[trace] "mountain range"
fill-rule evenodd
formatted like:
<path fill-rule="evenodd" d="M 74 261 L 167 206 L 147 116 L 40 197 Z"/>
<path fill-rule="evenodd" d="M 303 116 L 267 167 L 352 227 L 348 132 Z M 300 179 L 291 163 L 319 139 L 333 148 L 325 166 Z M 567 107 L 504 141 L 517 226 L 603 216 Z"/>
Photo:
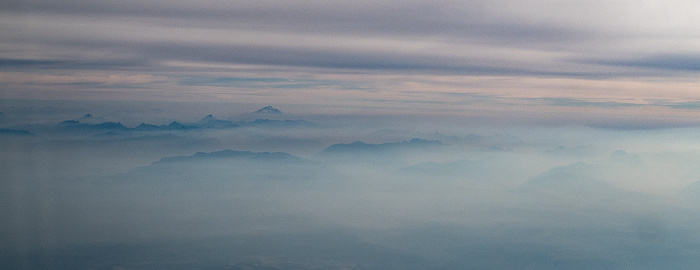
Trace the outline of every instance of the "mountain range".
<path fill-rule="evenodd" d="M 193 123 L 182 123 L 178 121 L 174 121 L 166 125 L 158 125 L 142 123 L 137 126 L 132 128 L 125 126 L 120 122 L 94 122 L 98 119 L 103 119 L 88 114 L 76 120 L 67 120 L 60 123 L 56 126 L 61 130 L 74 131 L 108 131 L 112 132 L 117 131 L 179 131 L 209 129 L 223 129 L 241 127 L 312 127 L 316 124 L 307 121 L 286 119 L 289 115 L 271 106 L 267 106 L 253 113 L 245 114 L 246 117 L 255 115 L 255 119 L 248 121 L 240 121 L 234 122 L 227 120 L 218 119 L 210 114 Z"/>
<path fill-rule="evenodd" d="M 186 187 L 206 189 L 218 187 L 222 188 L 228 184 L 247 182 L 252 184 L 245 187 L 253 187 L 254 183 L 261 184 L 279 181 L 286 182 L 318 180 L 320 175 L 327 175 L 326 168 L 318 163 L 283 152 L 260 152 L 228 150 L 205 152 L 198 152 L 194 154 L 185 156 L 168 156 L 143 167 L 136 168 L 123 175 L 116 175 L 109 178 L 112 183 L 134 182 L 149 183 L 171 183 Z M 207 185 L 200 186 L 203 182 Z M 234 189 L 234 186 L 227 186 Z"/>
<path fill-rule="evenodd" d="M 441 141 L 435 140 L 429 140 L 414 138 L 409 141 L 405 141 L 393 143 L 371 144 L 365 143 L 361 141 L 357 141 L 347 144 L 334 144 L 321 151 L 320 155 L 332 155 L 355 154 L 387 153 L 405 150 L 420 149 L 445 146 Z"/>
<path fill-rule="evenodd" d="M 260 160 L 273 160 L 290 162 L 302 162 L 306 160 L 283 152 L 263 152 L 237 151 L 228 149 L 226 150 L 218 151 L 206 153 L 207 152 L 198 152 L 189 156 L 182 156 L 164 157 L 153 164 L 174 163 L 218 159 L 237 159 Z"/>

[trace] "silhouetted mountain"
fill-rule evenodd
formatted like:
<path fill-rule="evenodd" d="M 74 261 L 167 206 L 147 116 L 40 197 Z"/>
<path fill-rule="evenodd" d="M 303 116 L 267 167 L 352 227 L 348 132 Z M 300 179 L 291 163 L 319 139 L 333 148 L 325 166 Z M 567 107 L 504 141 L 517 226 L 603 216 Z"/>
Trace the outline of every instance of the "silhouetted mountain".
<path fill-rule="evenodd" d="M 276 114 L 284 114 L 283 112 L 278 109 L 275 108 L 271 106 L 265 106 L 267 107 L 262 108 L 255 112 L 255 113 L 259 113 Z"/>
<path fill-rule="evenodd" d="M 135 130 L 142 131 L 154 131 L 161 130 L 165 129 L 165 126 L 158 126 L 150 124 L 141 123 L 141 124 L 134 128 Z"/>
<path fill-rule="evenodd" d="M 264 118 L 258 118 L 248 121 L 240 121 L 235 123 L 230 121 L 217 119 L 210 114 L 206 116 L 194 123 L 182 123 L 178 121 L 174 121 L 166 125 L 157 125 L 142 123 L 133 128 L 129 128 L 123 125 L 119 122 L 107 122 L 93 123 L 97 118 L 89 114 L 87 114 L 77 120 L 67 120 L 58 124 L 58 127 L 63 130 L 70 130 L 74 131 L 83 130 L 89 131 L 100 130 L 122 130 L 145 131 L 181 131 L 201 129 L 216 129 L 233 128 L 241 126 L 256 127 L 312 127 L 317 126 L 313 123 L 302 120 L 294 120 L 284 119 L 280 120 Z M 287 115 L 276 109 L 269 106 L 259 110 L 265 115 Z"/>
<path fill-rule="evenodd" d="M 141 123 L 132 130 L 141 131 L 163 131 L 186 130 L 190 130 L 212 128 L 224 128 L 233 127 L 237 126 L 229 121 L 220 120 L 213 118 L 210 114 L 196 123 L 188 123 L 184 124 L 177 121 L 174 121 L 167 125 L 161 125 L 159 126 L 151 124 Z"/>
<path fill-rule="evenodd" d="M 262 152 L 240 151 L 229 150 L 225 150 L 207 153 L 203 152 L 199 152 L 189 156 L 185 156 L 165 157 L 153 164 L 162 163 L 172 163 L 179 162 L 196 161 L 216 159 L 238 159 L 261 160 L 282 160 L 287 161 L 302 162 L 306 160 L 287 153 L 279 152 Z"/>
<path fill-rule="evenodd" d="M 35 135 L 29 131 L 25 130 L 9 129 L 0 129 L 0 135 L 17 136 L 30 136 Z"/>
<path fill-rule="evenodd" d="M 441 143 L 440 141 L 431 141 L 420 139 L 413 139 L 406 141 L 393 143 L 369 144 L 359 141 L 347 144 L 336 144 L 328 147 L 317 154 L 317 156 L 325 161 L 334 162 L 338 164 L 355 163 L 372 166 L 376 166 L 380 165 L 387 166 L 405 166 L 409 164 L 415 164 L 416 161 L 422 161 L 429 160 L 436 155 L 443 154 L 449 150 L 449 146 Z"/>
<path fill-rule="evenodd" d="M 234 118 L 235 120 L 242 121 L 251 121 L 259 119 L 278 120 L 293 120 L 294 118 L 292 115 L 285 113 L 278 109 L 271 106 L 267 106 L 254 112 L 242 114 Z"/>
<path fill-rule="evenodd" d="M 221 120 L 214 118 L 211 114 L 206 116 L 194 124 L 202 128 L 229 128 L 236 127 L 237 125 L 230 121 L 225 120 Z"/>
<path fill-rule="evenodd" d="M 105 118 L 101 117 L 93 116 L 93 115 L 88 113 L 88 114 L 85 115 L 77 119 L 76 120 L 81 123 L 86 124 L 97 124 L 101 123 L 108 122 Z"/>
<path fill-rule="evenodd" d="M 527 181 L 524 186 L 526 190 L 538 193 L 569 198 L 582 198 L 588 200 L 604 199 L 607 200 L 616 200 L 631 193 L 616 188 L 607 182 L 600 179 L 596 174 L 596 167 L 590 164 L 582 162 L 578 162 L 567 166 L 561 166 L 553 168 Z"/>
<path fill-rule="evenodd" d="M 235 182 L 268 183 L 272 181 L 305 181 L 321 179 L 319 175 L 328 175 L 325 168 L 319 164 L 284 152 L 260 152 L 224 150 L 212 152 L 200 152 L 187 156 L 179 156 L 165 157 L 147 166 L 135 169 L 125 175 L 115 176 L 117 180 L 109 182 L 117 183 L 123 181 L 142 181 L 146 183 L 172 183 L 182 187 L 191 187 L 196 186 L 200 183 L 207 183 L 208 188 L 213 188 L 216 183 L 224 185 Z"/>
<path fill-rule="evenodd" d="M 370 151 L 382 148 L 383 147 L 375 144 L 368 144 L 361 141 L 356 141 L 349 144 L 335 144 L 328 147 L 321 152 L 326 154 L 337 153 L 349 152 L 364 151 Z"/>
<path fill-rule="evenodd" d="M 634 154 L 630 154 L 623 150 L 615 150 L 610 156 L 609 161 L 609 165 L 620 167 L 627 167 L 639 169 L 644 168 L 649 168 L 641 159 L 638 155 Z"/>
<path fill-rule="evenodd" d="M 67 120 L 60 123 L 58 127 L 65 130 L 71 130 L 75 131 L 84 130 L 128 130 L 129 128 L 123 125 L 119 122 L 105 122 L 96 124 L 92 124 L 82 123 L 76 120 Z"/>
<path fill-rule="evenodd" d="M 135 130 L 140 131 L 157 131 L 161 130 L 165 131 L 182 130 L 207 129 L 213 128 L 214 129 L 227 128 L 231 128 L 239 126 L 230 121 L 215 119 L 211 114 L 206 116 L 198 121 L 194 123 L 181 123 L 177 121 L 174 121 L 167 125 L 161 125 L 159 126 L 151 124 L 142 123 L 133 129 Z"/>
<path fill-rule="evenodd" d="M 58 125 L 75 125 L 80 124 L 80 122 L 76 120 L 66 120 L 62 122 Z"/>
<path fill-rule="evenodd" d="M 348 144 L 338 144 L 332 145 L 321 151 L 320 155 L 350 154 L 359 154 L 384 153 L 396 151 L 416 149 L 422 149 L 439 146 L 444 146 L 441 141 L 433 140 L 427 140 L 415 138 L 408 141 L 406 141 L 395 143 L 369 144 L 359 141 Z"/>
<path fill-rule="evenodd" d="M 186 125 L 182 124 L 177 121 L 173 121 L 168 125 L 164 127 L 164 129 L 169 130 L 189 130 L 198 129 L 199 127 L 191 125 Z"/>

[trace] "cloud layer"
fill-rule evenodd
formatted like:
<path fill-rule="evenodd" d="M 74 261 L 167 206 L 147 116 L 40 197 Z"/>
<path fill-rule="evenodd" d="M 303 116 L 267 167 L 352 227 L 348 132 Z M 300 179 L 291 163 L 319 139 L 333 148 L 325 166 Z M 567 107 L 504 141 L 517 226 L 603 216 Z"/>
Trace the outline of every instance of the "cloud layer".
<path fill-rule="evenodd" d="M 499 101 L 516 98 L 506 105 L 520 112 L 531 111 L 527 97 L 566 98 L 580 111 L 583 104 L 609 108 L 620 102 L 643 106 L 632 114 L 653 115 L 662 107 L 666 114 L 688 115 L 675 109 L 673 102 L 697 101 L 699 46 L 694 13 L 699 7 L 691 1 L 455 1 L 446 0 L 427 3 L 419 1 L 263 1 L 254 2 L 202 1 L 195 4 L 177 1 L 133 1 L 114 3 L 99 1 L 4 1 L 1 13 L 0 79 L 5 98 L 118 99 L 231 101 L 255 103 L 284 102 L 292 104 L 344 106 L 350 108 L 394 108 L 410 111 L 420 103 L 423 110 L 435 109 L 431 102 L 444 103 L 464 116 L 473 103 L 483 103 L 485 108 L 508 111 Z M 458 92 L 489 98 L 455 100 L 439 93 Z M 670 106 L 656 107 L 654 100 L 665 100 Z M 564 102 L 556 102 L 553 111 L 562 110 Z M 225 78 L 241 78 L 236 82 Z"/>

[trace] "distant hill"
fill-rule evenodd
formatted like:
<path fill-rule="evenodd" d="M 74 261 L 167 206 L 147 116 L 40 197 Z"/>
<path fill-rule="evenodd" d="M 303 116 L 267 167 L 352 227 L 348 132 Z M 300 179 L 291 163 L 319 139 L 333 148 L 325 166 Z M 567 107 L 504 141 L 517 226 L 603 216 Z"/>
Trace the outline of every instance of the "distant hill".
<path fill-rule="evenodd" d="M 317 154 L 317 157 L 325 161 L 334 162 L 339 164 L 354 163 L 374 166 L 378 165 L 399 166 L 405 166 L 412 163 L 429 160 L 438 153 L 444 153 L 450 149 L 448 144 L 446 145 L 439 141 L 432 141 L 414 138 L 409 141 L 405 141 L 392 143 L 370 144 L 359 141 L 347 144 L 336 144 L 328 147 Z"/>
<path fill-rule="evenodd" d="M 529 180 L 525 183 L 526 187 L 538 191 L 545 192 L 566 193 L 564 195 L 571 195 L 567 193 L 575 193 L 583 195 L 591 194 L 612 193 L 621 192 L 610 184 L 600 179 L 595 175 L 596 169 L 594 166 L 583 162 L 578 162 L 567 166 L 561 166 L 553 168 Z"/>
<path fill-rule="evenodd" d="M 567 166 L 561 166 L 553 168 L 525 182 L 522 191 L 534 195 L 539 199 L 559 204 L 581 202 L 586 206 L 593 207 L 616 205 L 628 205 L 639 204 L 656 199 L 648 194 L 624 190 L 616 187 L 601 178 L 598 174 L 599 167 L 583 162 L 578 162 Z"/>
<path fill-rule="evenodd" d="M 199 152 L 189 156 L 183 156 L 165 157 L 153 164 L 166 163 L 172 163 L 181 162 L 196 161 L 218 159 L 238 159 L 261 160 L 268 160 L 287 161 L 302 162 L 306 160 L 287 153 L 279 152 L 262 152 L 240 151 L 228 150 L 225 150 L 207 153 L 205 152 Z"/>
<path fill-rule="evenodd" d="M 184 130 L 188 130 L 201 129 L 202 127 L 195 124 L 183 124 L 177 121 L 174 121 L 167 125 L 161 125 L 159 126 L 150 124 L 142 123 L 134 128 L 132 130 L 139 131 L 169 131 Z"/>
<path fill-rule="evenodd" d="M 427 140 L 415 138 L 408 141 L 393 143 L 369 144 L 359 141 L 347 144 L 338 144 L 332 145 L 321 151 L 320 155 L 354 154 L 372 154 L 387 153 L 405 150 L 418 150 L 433 147 L 445 146 L 442 142 L 435 140 Z"/>
<path fill-rule="evenodd" d="M 194 125 L 186 125 L 182 124 L 177 121 L 173 121 L 168 125 L 164 127 L 164 129 L 169 130 L 186 130 L 197 129 L 200 128 Z"/>
<path fill-rule="evenodd" d="M 236 127 L 237 125 L 230 121 L 224 120 L 220 120 L 215 118 L 210 114 L 209 114 L 194 124 L 202 128 L 229 128 Z"/>
<path fill-rule="evenodd" d="M 101 117 L 97 117 L 92 115 L 88 113 L 89 114 L 84 115 L 84 116 L 77 119 L 75 119 L 81 123 L 88 124 L 97 124 L 105 122 L 108 122 L 105 118 Z"/>
<path fill-rule="evenodd" d="M 234 117 L 234 120 L 239 121 L 252 121 L 260 119 L 271 120 L 299 120 L 291 114 L 285 113 L 278 109 L 271 106 L 266 106 L 254 112 L 247 113 Z"/>
<path fill-rule="evenodd" d="M 284 114 L 283 112 L 278 109 L 275 108 L 271 106 L 267 106 L 263 108 L 262 108 L 255 112 L 255 113 L 268 114 Z"/>
<path fill-rule="evenodd" d="M 58 128 L 66 130 L 78 131 L 83 130 L 127 130 L 130 129 L 119 122 L 105 122 L 94 124 L 83 123 L 79 121 L 75 120 L 67 120 L 58 124 Z"/>
<path fill-rule="evenodd" d="M 10 129 L 6 129 L 0 128 L 0 135 L 13 136 L 32 136 L 35 135 L 31 132 L 26 130 Z"/>
<path fill-rule="evenodd" d="M 283 152 L 259 152 L 228 150 L 205 152 L 198 152 L 192 155 L 164 157 L 148 166 L 137 168 L 124 175 L 114 176 L 120 181 L 150 183 L 168 183 L 199 188 L 214 188 L 216 184 L 237 183 L 246 182 L 263 184 L 272 181 L 301 181 L 318 180 L 320 175 L 328 175 L 323 165 Z M 205 182 L 206 186 L 198 186 Z"/>

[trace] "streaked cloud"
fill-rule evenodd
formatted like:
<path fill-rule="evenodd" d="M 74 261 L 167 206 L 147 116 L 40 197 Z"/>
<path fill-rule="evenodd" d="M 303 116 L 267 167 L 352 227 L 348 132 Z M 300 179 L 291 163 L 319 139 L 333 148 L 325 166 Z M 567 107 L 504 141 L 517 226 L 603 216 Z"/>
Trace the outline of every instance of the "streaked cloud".
<path fill-rule="evenodd" d="M 481 103 L 507 98 L 551 98 L 561 100 L 542 104 L 560 107 L 615 107 L 624 103 L 643 104 L 640 100 L 665 99 L 677 102 L 694 102 L 700 98 L 689 89 L 697 89 L 699 41 L 694 20 L 698 4 L 688 1 L 509 1 L 381 1 L 258 1 L 254 2 L 202 1 L 196 5 L 180 1 L 134 1 L 115 3 L 88 1 L 6 1 L 0 10 L 0 33 L 4 37 L 0 49 L 0 71 L 4 74 L 29 74 L 49 87 L 51 78 L 58 76 L 81 76 L 97 72 L 124 77 L 140 74 L 164 79 L 139 85 L 150 90 L 128 93 L 131 99 L 155 99 L 159 96 L 174 100 L 200 95 L 203 100 L 220 98 L 259 102 L 252 94 L 280 100 L 289 100 L 282 89 L 303 89 L 319 100 L 338 99 L 337 106 L 356 106 L 350 100 L 361 101 L 368 106 L 379 106 L 381 100 L 416 103 L 451 103 L 448 97 L 439 98 L 432 93 L 451 92 L 495 97 L 491 99 L 480 99 Z M 37 86 L 21 84 L 5 75 L 1 84 L 9 97 L 36 97 Z M 213 78 L 278 78 L 291 83 L 227 82 Z M 93 90 L 93 85 L 77 85 L 64 95 L 56 91 L 55 98 L 79 98 L 69 92 Z M 560 102 L 567 98 L 574 100 L 604 99 L 595 103 Z M 227 88 L 226 95 L 214 94 L 208 87 Z M 463 110 L 475 102 L 463 99 L 452 105 L 461 104 Z M 340 93 L 333 90 L 359 89 L 365 91 Z M 210 81 L 182 80 L 207 77 Z M 306 99 L 306 105 L 319 105 L 311 99 Z M 502 107 L 504 103 L 494 102 L 492 108 Z M 112 85 L 106 81 L 95 85 Z"/>

